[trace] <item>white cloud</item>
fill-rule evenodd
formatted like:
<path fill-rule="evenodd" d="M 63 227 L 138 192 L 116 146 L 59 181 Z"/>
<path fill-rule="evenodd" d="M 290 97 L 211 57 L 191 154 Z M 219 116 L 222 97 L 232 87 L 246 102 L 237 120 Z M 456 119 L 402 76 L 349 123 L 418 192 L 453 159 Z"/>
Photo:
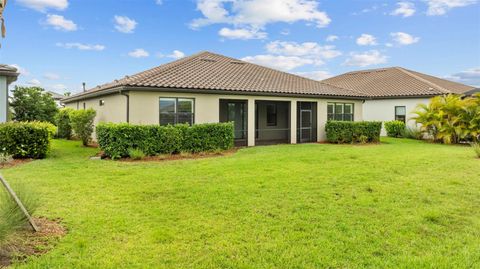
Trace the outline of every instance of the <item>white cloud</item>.
<path fill-rule="evenodd" d="M 377 43 L 376 39 L 373 35 L 367 34 L 363 34 L 355 40 L 357 44 L 362 46 L 366 46 L 371 45 L 369 46 L 377 45 Z"/>
<path fill-rule="evenodd" d="M 249 56 L 242 58 L 242 60 L 253 63 L 285 71 L 288 71 L 301 66 L 308 64 L 313 64 L 314 62 L 313 60 L 294 56 L 270 55 L 258 55 L 254 56 Z"/>
<path fill-rule="evenodd" d="M 327 36 L 326 40 L 327 42 L 331 42 L 335 41 L 339 39 L 339 37 L 335 35 L 330 35 L 328 36 Z"/>
<path fill-rule="evenodd" d="M 414 3 L 408 2 L 398 2 L 397 4 L 397 8 L 393 11 L 390 14 L 390 15 L 397 16 L 409 17 L 413 15 L 416 11 Z"/>
<path fill-rule="evenodd" d="M 75 42 L 73 43 L 56 43 L 56 46 L 68 49 L 70 49 L 74 48 L 80 50 L 88 50 L 101 51 L 105 49 L 105 47 L 104 45 L 94 44 L 86 44 Z"/>
<path fill-rule="evenodd" d="M 467 70 L 456 73 L 446 77 L 445 78 L 469 85 L 477 87 L 480 87 L 480 67 L 475 67 L 477 68 L 471 68 Z"/>
<path fill-rule="evenodd" d="M 157 5 L 162 5 L 163 4 L 163 0 L 157 0 L 155 1 Z"/>
<path fill-rule="evenodd" d="M 70 31 L 76 31 L 77 29 L 77 25 L 71 20 L 65 19 L 64 16 L 52 14 L 47 14 L 47 18 L 45 23 L 50 26 L 57 30 Z"/>
<path fill-rule="evenodd" d="M 10 64 L 10 66 L 12 66 L 16 68 L 18 73 L 20 73 L 20 75 L 27 76 L 31 75 L 30 74 L 30 73 L 26 68 L 22 67 L 17 64 Z"/>
<path fill-rule="evenodd" d="M 68 6 L 68 1 L 66 0 L 17 0 L 17 2 L 23 6 L 42 12 L 46 12 L 48 9 L 65 10 Z"/>
<path fill-rule="evenodd" d="M 202 13 L 203 17 L 193 20 L 190 25 L 193 29 L 208 25 L 215 24 L 228 24 L 244 28 L 245 26 L 251 29 L 262 29 L 268 24 L 280 22 L 291 23 L 300 21 L 304 21 L 315 24 L 318 27 L 325 27 L 332 21 L 325 12 L 318 9 L 318 2 L 314 0 L 237 0 L 197 0 L 197 9 Z"/>
<path fill-rule="evenodd" d="M 67 88 L 68 87 L 63 84 L 52 84 L 54 85 L 50 85 L 46 88 L 48 88 L 55 92 L 62 92 L 66 90 Z"/>
<path fill-rule="evenodd" d="M 168 57 L 176 59 L 179 59 L 185 57 L 185 53 L 181 51 L 177 50 L 175 50 L 172 52 L 173 53 L 167 56 Z"/>
<path fill-rule="evenodd" d="M 41 86 L 41 82 L 37 79 L 33 79 L 28 81 L 27 80 L 26 84 L 34 86 Z"/>
<path fill-rule="evenodd" d="M 50 80 L 56 80 L 60 79 L 60 75 L 53 73 L 45 73 L 43 76 L 43 78 Z"/>
<path fill-rule="evenodd" d="M 135 58 L 144 58 L 149 56 L 149 54 L 146 50 L 139 48 L 140 49 L 136 49 L 128 53 L 129 56 Z"/>
<path fill-rule="evenodd" d="M 427 4 L 428 6 L 427 15 L 432 16 L 443 15 L 445 14 L 451 9 L 459 7 L 463 7 L 474 4 L 478 2 L 477 0 L 424 0 Z"/>
<path fill-rule="evenodd" d="M 367 52 L 359 53 L 354 53 L 356 52 L 350 53 L 350 54 L 349 58 L 344 62 L 344 65 L 353 66 L 365 67 L 371 65 L 375 65 L 382 64 L 387 62 L 387 57 L 377 50 L 372 50 Z"/>
<path fill-rule="evenodd" d="M 313 59 L 317 62 L 321 62 L 322 60 L 326 60 L 336 58 L 342 54 L 340 51 L 336 50 L 335 46 L 331 45 L 322 46 L 315 42 L 307 42 L 301 43 L 281 41 L 274 41 L 267 44 L 266 48 L 269 53 L 274 54 L 290 56 L 298 56 L 307 57 Z"/>
<path fill-rule="evenodd" d="M 410 45 L 418 42 L 420 39 L 419 37 L 415 37 L 409 34 L 402 32 L 397 32 L 389 34 L 392 36 L 392 37 L 395 43 L 400 46 L 405 45 Z"/>
<path fill-rule="evenodd" d="M 315 80 L 320 81 L 334 76 L 330 72 L 326 71 L 311 71 L 309 72 L 297 72 L 296 74 L 301 76 L 309 78 Z"/>
<path fill-rule="evenodd" d="M 254 29 L 237 29 L 223 28 L 219 31 L 219 35 L 226 38 L 231 39 L 240 39 L 244 40 L 255 39 L 263 39 L 267 37 L 267 33 Z"/>
<path fill-rule="evenodd" d="M 121 16 L 115 15 L 114 17 L 115 25 L 115 29 L 120 32 L 125 33 L 133 33 L 138 23 L 136 21 L 125 16 Z"/>

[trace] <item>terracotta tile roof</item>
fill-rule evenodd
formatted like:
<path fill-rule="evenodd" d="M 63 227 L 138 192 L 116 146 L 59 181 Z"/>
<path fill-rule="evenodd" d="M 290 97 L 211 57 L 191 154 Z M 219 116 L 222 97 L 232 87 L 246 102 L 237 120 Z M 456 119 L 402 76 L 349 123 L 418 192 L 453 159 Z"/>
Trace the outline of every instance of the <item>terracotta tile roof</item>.
<path fill-rule="evenodd" d="M 79 99 L 120 87 L 127 87 L 132 90 L 137 87 L 182 89 L 193 90 L 200 93 L 214 90 L 234 92 L 245 94 L 253 93 L 287 95 L 304 95 L 340 97 L 348 97 L 361 99 L 366 95 L 358 92 L 341 88 L 310 79 L 224 56 L 208 52 L 203 52 L 130 76 L 102 85 L 79 94 L 74 95 L 63 100 L 67 102 Z"/>
<path fill-rule="evenodd" d="M 347 73 L 321 81 L 334 86 L 345 88 L 363 93 L 373 98 L 386 97 L 433 96 L 448 93 L 465 93 L 475 88 L 473 87 L 413 71 L 399 67 L 394 67 L 390 68 L 385 68 L 351 72 Z"/>

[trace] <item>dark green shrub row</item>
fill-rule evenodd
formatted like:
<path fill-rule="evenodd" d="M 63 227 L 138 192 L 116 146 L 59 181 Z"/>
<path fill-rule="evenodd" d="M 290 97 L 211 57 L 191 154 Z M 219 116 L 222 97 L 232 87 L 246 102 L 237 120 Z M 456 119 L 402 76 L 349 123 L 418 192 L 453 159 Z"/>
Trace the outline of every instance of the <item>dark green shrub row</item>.
<path fill-rule="evenodd" d="M 384 122 L 385 129 L 387 133 L 387 136 L 392 137 L 404 137 L 406 128 L 406 124 L 402 121 L 386 121 L 388 122 Z"/>
<path fill-rule="evenodd" d="M 11 155 L 15 158 L 33 158 L 38 159 L 46 157 L 47 154 L 50 147 L 50 142 L 56 132 L 56 127 L 50 123 L 40 122 L 10 122 L 6 123 L 0 124 L 0 152 Z"/>
<path fill-rule="evenodd" d="M 169 154 L 183 152 L 189 152 L 194 153 L 229 149 L 233 147 L 234 137 L 232 123 L 218 123 L 200 124 L 191 126 L 185 125 L 166 126 L 150 125 L 136 125 L 124 124 L 102 123 L 96 127 L 97 142 L 106 155 L 114 159 L 129 156 L 129 150 L 136 149 L 143 151 L 146 155 L 151 156 L 162 154 Z"/>
<path fill-rule="evenodd" d="M 360 122 L 338 121 L 328 121 L 325 128 L 328 141 L 332 143 L 355 143 L 378 142 L 380 139 L 380 135 L 382 124 L 381 122 L 370 122 L 364 121 Z"/>

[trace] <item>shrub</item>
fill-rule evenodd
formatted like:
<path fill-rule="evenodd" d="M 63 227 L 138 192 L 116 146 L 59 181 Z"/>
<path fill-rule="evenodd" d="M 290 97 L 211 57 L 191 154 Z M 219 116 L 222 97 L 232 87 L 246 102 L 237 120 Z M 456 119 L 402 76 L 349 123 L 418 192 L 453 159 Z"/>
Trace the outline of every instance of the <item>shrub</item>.
<path fill-rule="evenodd" d="M 480 143 L 476 142 L 472 143 L 471 142 L 471 146 L 479 159 L 480 157 Z"/>
<path fill-rule="evenodd" d="M 146 155 L 145 154 L 142 150 L 134 148 L 129 148 L 128 151 L 129 157 L 135 160 L 139 160 L 143 159 Z"/>
<path fill-rule="evenodd" d="M 91 140 L 94 127 L 93 123 L 95 118 L 96 114 L 95 110 L 91 109 L 85 110 L 75 110 L 71 111 L 70 116 L 71 125 L 73 130 L 75 134 L 82 142 L 86 147 Z"/>
<path fill-rule="evenodd" d="M 105 154 L 113 159 L 129 156 L 128 149 L 139 149 L 148 156 L 186 152 L 194 153 L 207 151 L 224 150 L 232 148 L 234 139 L 232 123 L 222 123 L 200 124 L 191 126 L 185 125 L 166 126 L 150 125 L 136 125 L 124 124 L 102 123 L 97 126 L 96 131 L 98 144 Z"/>
<path fill-rule="evenodd" d="M 15 158 L 33 158 L 37 159 L 46 157 L 49 149 L 51 140 L 56 131 L 56 127 L 49 123 L 39 122 L 11 122 L 0 124 L 0 152 L 11 155 Z"/>
<path fill-rule="evenodd" d="M 72 128 L 70 120 L 70 113 L 74 110 L 70 108 L 64 108 L 59 110 L 55 117 L 55 122 L 58 128 L 57 135 L 58 138 L 69 139 L 71 138 L 72 134 Z"/>
<path fill-rule="evenodd" d="M 361 122 L 335 121 L 328 121 L 325 128 L 327 135 L 327 140 L 332 143 L 344 143 L 373 142 L 378 142 L 380 139 L 380 135 L 382 124 L 381 122 L 369 122 L 365 121 Z"/>
<path fill-rule="evenodd" d="M 51 94 L 46 92 L 43 88 L 37 87 L 24 87 L 16 86 L 12 93 L 13 94 L 10 106 L 13 110 L 13 120 L 18 121 L 44 121 L 54 123 L 54 117 L 58 110 L 57 106 Z"/>
<path fill-rule="evenodd" d="M 387 136 L 392 137 L 403 137 L 406 127 L 405 123 L 401 121 L 388 121 L 384 123 L 385 129 L 387 133 Z"/>
<path fill-rule="evenodd" d="M 407 126 L 404 131 L 404 137 L 406 138 L 419 140 L 423 139 L 424 135 L 420 129 L 415 127 L 411 127 Z"/>
<path fill-rule="evenodd" d="M 431 99 L 428 105 L 422 104 L 418 106 L 417 111 L 414 112 L 416 122 L 420 124 L 422 132 L 427 136 L 432 137 L 434 141 L 442 142 L 447 144 L 454 143 L 458 143 L 464 141 L 478 141 L 480 133 L 480 94 L 474 95 L 470 97 L 464 97 L 460 95 L 449 94 L 445 96 L 438 96 Z"/>
<path fill-rule="evenodd" d="M 9 154 L 0 152 L 0 165 L 7 164 L 13 161 L 13 156 Z"/>
<path fill-rule="evenodd" d="M 24 227 L 28 224 L 28 220 L 11 196 L 7 193 L 1 184 L 0 185 L 0 244 L 5 243 L 5 241 L 11 234 L 20 229 Z M 31 216 L 34 213 L 38 206 L 38 200 L 36 195 L 29 189 L 22 185 L 17 186 L 12 186 L 15 190 L 15 192 Z"/>

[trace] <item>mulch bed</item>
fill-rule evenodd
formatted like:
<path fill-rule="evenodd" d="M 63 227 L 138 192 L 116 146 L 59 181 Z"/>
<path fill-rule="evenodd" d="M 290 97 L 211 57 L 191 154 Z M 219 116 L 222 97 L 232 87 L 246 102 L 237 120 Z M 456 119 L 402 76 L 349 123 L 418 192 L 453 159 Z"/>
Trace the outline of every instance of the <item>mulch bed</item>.
<path fill-rule="evenodd" d="M 8 168 L 20 165 L 33 161 L 33 159 L 13 159 L 13 160 L 6 163 L 0 163 L 0 169 L 4 168 Z"/>
<path fill-rule="evenodd" d="M 53 248 L 56 242 L 68 232 L 61 224 L 59 219 L 52 220 L 45 218 L 34 218 L 35 223 L 41 231 L 37 232 L 32 231 L 29 226 L 13 235 L 5 245 L 0 246 L 0 268 L 6 267 L 12 264 L 12 262 L 21 262 L 32 256 L 39 256 L 46 253 Z"/>
<path fill-rule="evenodd" d="M 185 154 L 182 153 L 178 154 L 168 154 L 156 156 L 147 156 L 139 160 L 135 160 L 131 158 L 123 158 L 116 160 L 123 162 L 152 162 L 171 161 L 176 160 L 197 159 L 219 157 L 232 155 L 237 152 L 239 148 L 234 148 L 229 150 L 220 152 L 209 152 L 190 154 L 189 153 Z M 106 157 L 103 152 L 99 152 L 96 156 L 105 159 L 109 160 L 110 158 Z"/>

